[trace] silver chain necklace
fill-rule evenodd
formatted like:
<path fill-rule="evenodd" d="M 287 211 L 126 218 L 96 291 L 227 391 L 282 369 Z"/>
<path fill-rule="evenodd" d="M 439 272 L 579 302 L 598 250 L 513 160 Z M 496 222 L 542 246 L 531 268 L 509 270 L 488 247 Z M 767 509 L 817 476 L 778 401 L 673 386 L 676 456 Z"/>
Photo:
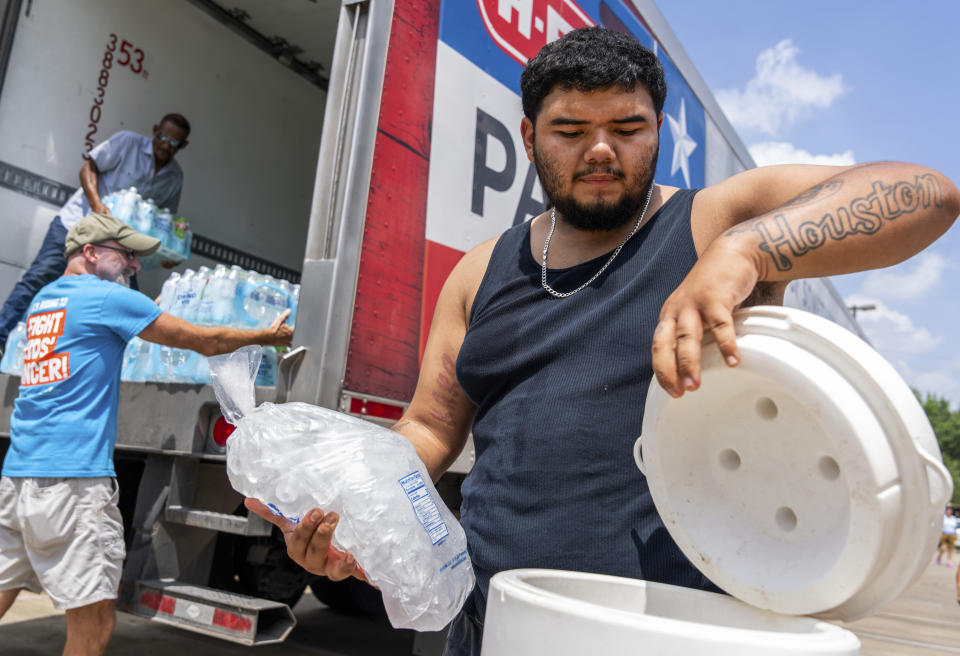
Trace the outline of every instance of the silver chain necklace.
<path fill-rule="evenodd" d="M 556 226 L 555 207 L 551 211 L 551 226 L 545 241 L 542 254 L 541 277 L 541 282 L 543 289 L 553 296 L 559 298 L 565 298 L 573 295 L 585 288 L 598 278 L 610 265 L 630 238 L 637 232 L 644 218 L 652 196 L 653 184 L 651 184 L 644 205 L 643 209 L 632 230 L 616 248 L 602 268 L 598 271 L 587 281 L 572 291 L 568 292 L 556 292 L 547 282 L 547 257 L 549 244 Z"/>

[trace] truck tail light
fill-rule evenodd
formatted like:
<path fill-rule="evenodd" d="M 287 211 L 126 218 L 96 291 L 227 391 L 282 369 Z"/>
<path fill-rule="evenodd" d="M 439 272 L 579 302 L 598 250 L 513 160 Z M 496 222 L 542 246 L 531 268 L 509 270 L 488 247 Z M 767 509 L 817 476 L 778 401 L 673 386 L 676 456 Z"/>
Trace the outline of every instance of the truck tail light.
<path fill-rule="evenodd" d="M 350 399 L 349 409 L 349 413 L 374 418 L 388 420 L 397 420 L 401 418 L 405 409 L 403 405 L 374 401 L 355 397 Z"/>
<path fill-rule="evenodd" d="M 230 435 L 235 431 L 236 427 L 225 420 L 224 416 L 220 416 L 213 425 L 212 437 L 215 444 L 223 449 Z"/>

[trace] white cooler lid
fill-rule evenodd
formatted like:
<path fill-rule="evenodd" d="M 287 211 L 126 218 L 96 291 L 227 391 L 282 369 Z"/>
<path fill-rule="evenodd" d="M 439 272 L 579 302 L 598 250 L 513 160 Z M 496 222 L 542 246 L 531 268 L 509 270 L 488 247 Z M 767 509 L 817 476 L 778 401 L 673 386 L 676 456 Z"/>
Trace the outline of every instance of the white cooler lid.
<path fill-rule="evenodd" d="M 635 446 L 635 459 L 647 477 L 652 497 L 669 532 L 692 563 L 722 589 L 753 606 L 789 614 L 823 614 L 848 620 L 865 615 L 903 591 L 925 567 L 939 533 L 939 519 L 952 491 L 952 479 L 942 464 L 936 439 L 923 411 L 907 385 L 878 353 L 852 333 L 821 317 L 791 308 L 757 307 L 735 313 L 741 364 L 732 368 L 725 365 L 714 343 L 704 344 L 701 389 L 674 400 L 653 380 L 647 395 L 642 433 Z"/>

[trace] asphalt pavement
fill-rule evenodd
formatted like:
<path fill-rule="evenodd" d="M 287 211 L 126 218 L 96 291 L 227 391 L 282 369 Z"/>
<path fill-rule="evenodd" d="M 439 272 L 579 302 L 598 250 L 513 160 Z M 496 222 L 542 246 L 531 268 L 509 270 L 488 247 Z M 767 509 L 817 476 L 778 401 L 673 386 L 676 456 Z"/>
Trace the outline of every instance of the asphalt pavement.
<path fill-rule="evenodd" d="M 318 602 L 308 592 L 294 609 L 298 623 L 285 643 L 254 648 L 229 643 L 120 613 L 117 627 L 107 651 L 108 656 L 169 656 L 177 653 L 205 656 L 409 656 L 414 653 L 414 632 L 393 630 L 386 622 L 334 613 Z M 873 616 L 848 624 L 840 624 L 858 635 L 862 644 L 862 656 L 931 656 L 935 654 L 960 654 L 960 607 L 957 603 L 954 579 L 957 570 L 932 562 L 921 578 L 899 598 L 888 604 Z M 63 614 L 54 610 L 45 596 L 24 593 L 0 623 L 0 652 L 5 656 L 48 656 L 60 653 L 65 635 Z M 418 654 L 429 656 L 418 643 Z M 960 554 L 953 564 L 960 564 Z"/>

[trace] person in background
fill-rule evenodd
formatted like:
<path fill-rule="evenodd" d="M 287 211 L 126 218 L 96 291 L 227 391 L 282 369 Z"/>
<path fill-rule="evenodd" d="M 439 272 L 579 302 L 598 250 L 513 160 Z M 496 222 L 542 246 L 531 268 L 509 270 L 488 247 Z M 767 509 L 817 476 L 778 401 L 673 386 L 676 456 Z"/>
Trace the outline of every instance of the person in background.
<path fill-rule="evenodd" d="M 951 507 L 946 507 L 942 523 L 942 530 L 939 543 L 937 556 L 936 560 L 937 564 L 941 564 L 943 555 L 946 554 L 946 566 L 952 567 L 953 554 L 955 547 L 958 521 Z"/>
<path fill-rule="evenodd" d="M 113 462 L 121 368 L 125 346 L 135 336 L 159 344 L 198 351 L 204 355 L 222 354 L 250 344 L 289 345 L 293 329 L 283 323 L 290 311 L 283 313 L 266 329 L 248 331 L 224 327 L 200 327 L 166 313 L 142 293 L 126 288 L 130 277 L 140 268 L 138 257 L 157 251 L 159 240 L 141 234 L 112 216 L 92 212 L 69 231 L 65 239 L 66 270 L 63 275 L 41 289 L 33 299 L 27 317 L 27 341 L 20 390 L 10 422 L 10 443 L 0 476 L 0 618 L 23 589 L 46 592 L 56 608 L 66 610 L 67 636 L 64 653 L 73 656 L 98 656 L 104 652 L 115 622 L 115 607 L 125 548 Z"/>
<path fill-rule="evenodd" d="M 950 227 L 960 211 L 960 192 L 942 174 L 919 165 L 885 162 L 850 166 L 770 166 L 745 171 L 704 189 L 681 189 L 654 183 L 667 85 L 656 55 L 628 36 L 596 26 L 573 31 L 541 48 L 520 77 L 524 115 L 520 129 L 528 158 L 535 164 L 550 210 L 469 251 L 452 270 L 439 295 L 413 399 L 394 429 L 410 440 L 435 481 L 454 462 L 471 433 L 477 457 L 462 487 L 461 518 L 478 583 L 451 626 L 445 654 L 456 656 L 480 654 L 489 579 L 499 571 L 530 567 L 593 572 L 710 590 L 717 590 L 678 549 L 654 506 L 646 479 L 634 464 L 633 447 L 642 427 L 645 395 L 653 377 L 674 398 L 701 386 L 701 348 L 718 349 L 728 367 L 740 362 L 732 311 L 758 299 L 778 303 L 789 280 L 846 273 L 895 264 L 922 250 Z M 290 556 L 309 571 L 336 579 L 362 575 L 354 557 L 330 547 L 339 516 L 312 508 L 297 526 L 273 515 L 260 501 L 247 499 L 247 507 L 282 528 Z M 702 348 L 703 334 L 712 333 L 715 343 Z"/>
<path fill-rule="evenodd" d="M 5 347 L 9 334 L 20 320 L 38 290 L 61 275 L 65 269 L 64 244 L 68 231 L 90 212 L 109 214 L 101 199 L 116 191 L 135 186 L 142 197 L 154 200 L 158 207 L 166 207 L 175 213 L 178 209 L 183 180 L 183 171 L 173 157 L 187 145 L 191 127 L 186 118 L 174 112 L 164 116 L 158 125 L 153 125 L 153 137 L 144 136 L 128 131 L 117 132 L 91 150 L 79 173 L 81 186 L 74 193 L 51 222 L 38 254 L 9 294 L 0 311 L 0 354 Z"/>

